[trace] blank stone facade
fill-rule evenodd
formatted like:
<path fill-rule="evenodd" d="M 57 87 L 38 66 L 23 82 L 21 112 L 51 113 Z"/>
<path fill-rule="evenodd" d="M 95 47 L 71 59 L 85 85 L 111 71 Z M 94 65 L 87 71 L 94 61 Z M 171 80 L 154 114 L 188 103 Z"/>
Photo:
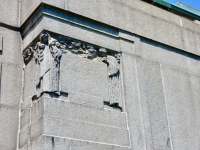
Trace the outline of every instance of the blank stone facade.
<path fill-rule="evenodd" d="M 0 150 L 200 150 L 200 44 L 200 25 L 193 19 L 181 16 L 140 0 L 11 0 L 0 0 L 0 88 Z"/>

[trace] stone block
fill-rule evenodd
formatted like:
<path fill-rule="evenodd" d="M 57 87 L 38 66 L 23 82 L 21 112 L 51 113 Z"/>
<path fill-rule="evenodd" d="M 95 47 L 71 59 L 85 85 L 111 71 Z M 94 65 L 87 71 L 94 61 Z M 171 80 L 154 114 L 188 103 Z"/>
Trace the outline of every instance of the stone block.
<path fill-rule="evenodd" d="M 19 107 L 19 105 L 22 93 L 22 81 L 21 83 L 22 75 L 22 66 L 13 64 L 3 63 L 2 62 L 2 67 L 1 84 L 1 98 L 0 103 L 3 104 L 7 105 L 11 105 Z"/>
<path fill-rule="evenodd" d="M 44 128 L 43 134 L 47 135 L 51 135 L 63 137 L 67 137 L 84 140 L 92 141 L 96 142 L 100 142 L 118 145 L 125 146 L 129 146 L 129 135 L 128 130 L 124 129 L 114 128 L 115 127 L 104 126 L 96 124 L 92 124 L 90 123 L 77 121 L 70 119 L 71 120 L 66 119 L 62 119 L 51 117 L 48 117 L 44 118 L 44 123 L 43 130 Z M 36 129 L 31 131 L 35 133 L 37 129 L 36 127 L 33 128 Z"/>
<path fill-rule="evenodd" d="M 183 51 L 178 50 L 170 47 L 165 46 L 161 44 L 150 41 L 149 40 L 141 39 L 141 49 L 136 53 L 144 59 L 161 63 L 169 66 L 173 66 L 175 68 L 179 69 L 196 74 L 200 74 L 199 65 L 199 58 L 196 56 L 190 54 Z"/>
<path fill-rule="evenodd" d="M 31 116 L 30 112 L 31 114 L 30 109 L 28 109 L 24 111 L 21 115 L 20 125 L 20 129 L 22 129 L 27 126 L 30 125 L 31 121 L 30 123 Z"/>
<path fill-rule="evenodd" d="M 35 94 L 36 86 L 36 66 L 35 61 L 33 58 L 26 66 L 24 70 L 24 88 L 23 92 L 24 92 L 22 105 L 20 106 L 22 106 L 21 111 L 23 111 L 32 105 L 32 98 Z"/>
<path fill-rule="evenodd" d="M 171 138 L 169 132 L 167 113 L 165 102 L 165 98 L 162 80 L 162 76 L 160 66 L 160 64 L 156 62 L 146 61 L 147 60 L 138 59 L 137 65 L 138 65 L 137 71 L 138 70 L 139 83 L 140 91 L 141 103 L 143 115 L 144 130 L 146 141 L 145 139 L 146 143 L 147 149 L 171 149 L 171 145 L 170 142 Z"/>
<path fill-rule="evenodd" d="M 65 137 L 79 139 L 92 141 L 97 142 L 101 142 L 111 144 L 115 144 L 123 146 L 129 146 L 129 135 L 127 130 L 125 129 L 113 128 L 114 127 L 105 126 L 83 122 L 77 121 L 70 119 L 62 119 L 54 117 L 43 117 L 31 124 L 31 141 L 35 140 L 35 139 L 43 134 L 48 135 L 52 135 L 58 137 Z"/>
<path fill-rule="evenodd" d="M 30 143 L 19 149 L 22 150 L 130 150 L 132 149 L 128 147 L 124 147 L 115 145 L 103 144 L 90 142 L 77 140 L 65 138 L 49 136 L 45 135 L 41 135 L 43 136 L 40 136 Z"/>
<path fill-rule="evenodd" d="M 199 130 L 200 128 L 199 123 L 200 125 L 199 116 L 200 112 L 199 109 L 200 105 L 199 102 L 200 92 L 196 92 L 200 90 L 200 85 L 198 84 L 200 81 L 200 77 L 197 75 L 193 74 L 180 70 L 176 68 L 169 67 L 165 65 L 162 65 L 162 69 L 163 75 L 164 85 L 166 100 L 166 104 L 168 111 L 168 116 L 171 135 L 173 147 L 173 149 L 180 149 L 184 150 L 191 149 L 197 150 L 195 149 L 200 149 L 199 142 L 199 135 L 200 137 Z"/>
<path fill-rule="evenodd" d="M 4 27 L 0 27 L 0 32 L 3 37 L 3 49 L 2 54 L 0 51 L 0 61 L 2 62 L 9 63 L 18 64 L 22 65 L 23 63 L 23 59 L 21 53 L 21 36 L 19 31 L 15 30 L 9 30 L 9 29 Z M 3 3 L 5 2 L 0 2 Z"/>
<path fill-rule="evenodd" d="M 71 149 L 69 150 L 132 150 L 128 147 L 124 147 L 113 145 L 102 144 L 90 142 L 84 141 L 75 140 L 71 140 Z"/>
<path fill-rule="evenodd" d="M 121 51 L 127 53 L 131 54 L 135 54 L 135 49 L 134 42 L 129 41 L 124 39 L 120 39 L 119 43 L 120 41 L 120 47 Z"/>
<path fill-rule="evenodd" d="M 109 101 L 108 84 L 108 80 L 107 65 L 104 63 L 100 62 L 96 62 L 88 59 L 82 58 L 73 54 L 66 54 L 62 56 L 61 67 L 61 90 L 66 93 L 70 91 L 78 92 L 81 93 L 86 94 L 97 97 L 100 97 L 101 103 L 103 103 L 102 99 L 105 101 Z M 70 94 L 69 92 L 69 96 L 70 98 Z"/>
<path fill-rule="evenodd" d="M 26 127 L 21 130 L 20 129 L 19 138 L 19 148 L 20 148 L 26 145 L 26 143 L 27 145 L 30 140 L 30 126 L 28 126 Z"/>
<path fill-rule="evenodd" d="M 0 149 L 3 150 L 16 150 L 17 144 L 18 127 L 19 125 L 19 109 L 17 108 L 7 106 L 3 105 L 0 105 L 0 136 Z"/>
<path fill-rule="evenodd" d="M 45 129 L 44 124 L 44 117 L 42 117 L 40 118 L 35 121 L 31 123 L 30 132 L 30 140 L 32 141 L 36 139 L 37 137 L 41 136 L 44 132 L 44 127 Z M 55 128 L 57 128 L 56 126 Z"/>
<path fill-rule="evenodd" d="M 44 113 L 45 115 L 44 111 L 45 113 L 44 106 L 44 98 L 42 97 L 38 100 L 33 102 L 33 104 L 31 108 L 31 123 L 32 123 L 42 117 L 43 117 Z"/>
<path fill-rule="evenodd" d="M 143 120 L 143 116 L 141 110 L 142 110 L 140 94 L 139 87 L 137 64 L 137 57 L 136 57 L 133 55 L 122 53 L 122 73 L 124 89 L 124 96 L 125 106 L 125 110 L 127 114 L 127 124 L 130 131 L 130 138 L 132 149 L 136 150 L 140 150 L 145 149 L 146 145 L 144 130 Z"/>
<path fill-rule="evenodd" d="M 90 106 L 73 103 L 65 101 L 48 98 L 43 98 L 45 99 L 41 99 L 34 104 L 33 103 L 32 114 L 31 132 L 30 130 L 31 136 L 31 141 L 35 140 L 39 136 L 43 134 L 47 135 L 51 135 L 55 136 L 72 138 L 92 141 L 105 143 L 114 144 L 125 146 L 129 146 L 129 134 L 126 128 L 126 117 L 125 113 L 114 111 L 109 110 L 105 110 L 101 108 L 90 107 Z"/>
<path fill-rule="evenodd" d="M 0 14 L 0 22 L 8 25 L 18 27 L 19 25 L 19 1 L 17 0 L 8 1 L 0 0 L 1 5 L 0 6 L 1 13 Z"/>
<path fill-rule="evenodd" d="M 86 122 L 94 124 L 101 125 L 109 126 L 118 128 L 125 129 L 127 128 L 126 119 L 126 113 L 122 112 L 119 112 L 111 110 L 104 110 L 106 109 L 92 107 L 85 105 L 69 102 L 55 99 L 47 98 L 41 98 L 41 99 L 35 102 L 31 110 L 31 118 L 32 122 L 33 122 L 38 119 L 45 115 L 45 116 L 54 117 L 62 119 L 71 119 L 83 122 Z"/>

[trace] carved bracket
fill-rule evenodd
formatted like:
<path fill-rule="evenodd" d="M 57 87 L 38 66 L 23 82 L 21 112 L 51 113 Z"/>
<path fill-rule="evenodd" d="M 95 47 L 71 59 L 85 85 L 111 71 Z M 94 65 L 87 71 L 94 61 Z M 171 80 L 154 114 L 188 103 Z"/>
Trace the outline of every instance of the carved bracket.
<path fill-rule="evenodd" d="M 60 61 L 63 54 L 68 53 L 74 54 L 79 56 L 83 58 L 89 59 L 94 61 L 98 61 L 106 63 L 108 67 L 108 73 L 109 87 L 110 101 L 105 103 L 111 106 L 122 108 L 121 93 L 120 70 L 120 58 L 121 54 L 120 53 L 108 51 L 104 48 L 95 48 L 94 46 L 77 41 L 69 39 L 64 41 L 60 41 L 56 39 L 51 37 L 48 33 L 44 33 L 40 35 L 40 40 L 28 48 L 24 50 L 22 54 L 24 59 L 24 63 L 27 65 L 33 57 L 35 60 L 37 71 L 37 76 L 36 89 L 37 93 L 35 97 L 39 97 L 46 92 L 51 93 L 55 93 L 60 96 L 59 81 L 60 83 Z"/>

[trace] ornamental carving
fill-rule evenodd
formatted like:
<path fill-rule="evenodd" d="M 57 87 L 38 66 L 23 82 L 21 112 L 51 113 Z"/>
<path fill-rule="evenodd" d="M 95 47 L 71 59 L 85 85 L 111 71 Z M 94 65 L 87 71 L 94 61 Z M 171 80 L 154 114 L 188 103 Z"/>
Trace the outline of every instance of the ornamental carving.
<path fill-rule="evenodd" d="M 37 92 L 35 96 L 36 98 L 40 97 L 44 93 L 54 93 L 60 96 L 60 62 L 63 54 L 68 53 L 68 54 L 77 55 L 83 58 L 101 62 L 106 63 L 108 67 L 109 94 L 110 95 L 109 102 L 104 102 L 111 106 L 122 108 L 121 93 L 120 70 L 120 58 L 121 54 L 119 53 L 108 51 L 104 48 L 97 48 L 91 45 L 81 42 L 69 39 L 64 41 L 60 41 L 52 37 L 48 33 L 44 33 L 40 35 L 40 39 L 37 43 L 33 44 L 22 52 L 26 66 L 32 58 L 34 58 L 37 70 L 37 74 L 36 89 Z"/>

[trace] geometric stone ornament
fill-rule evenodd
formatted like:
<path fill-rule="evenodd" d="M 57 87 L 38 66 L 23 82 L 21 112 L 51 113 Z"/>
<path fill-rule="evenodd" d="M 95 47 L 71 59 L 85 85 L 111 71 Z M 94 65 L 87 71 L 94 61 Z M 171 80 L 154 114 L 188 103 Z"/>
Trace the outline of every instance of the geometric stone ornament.
<path fill-rule="evenodd" d="M 27 65 L 33 57 L 35 59 L 36 69 L 37 69 L 36 86 L 35 84 L 36 89 L 36 93 L 33 97 L 33 99 L 37 99 L 45 93 L 53 93 L 59 96 L 61 91 L 60 88 L 60 62 L 63 54 L 67 53 L 73 55 L 77 55 L 83 58 L 88 59 L 92 61 L 96 61 L 106 63 L 108 68 L 108 73 L 107 73 L 109 84 L 109 100 L 104 103 L 112 107 L 122 108 L 121 88 L 120 75 L 120 58 L 121 54 L 117 52 L 109 51 L 104 48 L 97 48 L 92 45 L 81 42 L 76 40 L 68 39 L 61 41 L 55 38 L 51 37 L 49 33 L 45 32 L 40 35 L 40 39 L 36 43 L 32 43 L 31 46 L 24 50 L 22 53 L 24 59 L 24 63 Z"/>

